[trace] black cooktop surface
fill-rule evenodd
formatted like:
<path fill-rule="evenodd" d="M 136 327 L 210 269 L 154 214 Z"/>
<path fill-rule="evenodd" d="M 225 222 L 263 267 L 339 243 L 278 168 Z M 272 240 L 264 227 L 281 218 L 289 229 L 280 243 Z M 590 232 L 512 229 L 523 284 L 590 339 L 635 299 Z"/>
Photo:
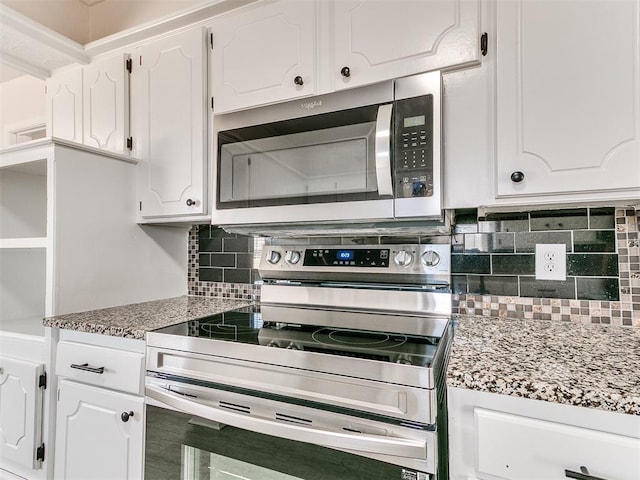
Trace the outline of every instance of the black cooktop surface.
<path fill-rule="evenodd" d="M 440 338 L 432 336 L 407 334 L 392 332 L 366 330 L 366 313 L 356 314 L 358 329 L 348 325 L 338 327 L 305 323 L 304 319 L 308 310 L 302 309 L 294 309 L 301 322 L 279 321 L 278 317 L 265 319 L 261 311 L 255 307 L 248 307 L 155 330 L 159 333 L 259 345 L 265 347 L 360 358 L 425 367 L 430 366 Z M 389 322 L 393 322 L 396 316 L 388 315 Z M 349 318 L 353 320 L 354 314 L 349 312 Z"/>

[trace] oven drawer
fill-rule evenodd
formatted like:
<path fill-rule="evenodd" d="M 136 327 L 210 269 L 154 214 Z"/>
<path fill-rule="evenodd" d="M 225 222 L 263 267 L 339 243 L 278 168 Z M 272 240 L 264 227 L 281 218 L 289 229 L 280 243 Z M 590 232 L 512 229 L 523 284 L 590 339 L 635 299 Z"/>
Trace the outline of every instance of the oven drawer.
<path fill-rule="evenodd" d="M 56 366 L 56 374 L 79 382 L 136 394 L 142 394 L 144 367 L 144 354 L 69 341 L 63 341 L 58 344 Z"/>

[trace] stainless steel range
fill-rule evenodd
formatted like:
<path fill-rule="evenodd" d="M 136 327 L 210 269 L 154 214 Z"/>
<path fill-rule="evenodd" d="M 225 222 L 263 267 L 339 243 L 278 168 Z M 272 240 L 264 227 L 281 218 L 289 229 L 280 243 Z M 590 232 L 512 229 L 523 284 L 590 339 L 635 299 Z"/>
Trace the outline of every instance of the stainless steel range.
<path fill-rule="evenodd" d="M 425 479 L 446 478 L 446 406 L 444 378 L 451 336 L 450 245 L 269 246 L 264 249 L 259 271 L 264 281 L 260 306 L 237 310 L 151 332 L 147 337 L 147 363 L 146 396 L 155 402 L 226 427 L 206 435 L 208 446 L 192 445 L 183 458 L 193 458 L 193 451 L 201 452 L 197 463 L 206 462 L 206 472 L 218 471 L 244 478 L 365 479 Z M 237 448 L 221 448 L 231 441 Z M 148 420 L 146 429 L 154 428 Z"/>

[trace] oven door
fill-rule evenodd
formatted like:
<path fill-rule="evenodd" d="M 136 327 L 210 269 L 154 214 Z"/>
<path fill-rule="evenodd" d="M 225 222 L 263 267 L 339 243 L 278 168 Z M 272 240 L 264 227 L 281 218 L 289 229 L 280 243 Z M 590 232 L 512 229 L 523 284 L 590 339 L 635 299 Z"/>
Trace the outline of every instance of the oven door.
<path fill-rule="evenodd" d="M 145 478 L 151 480 L 162 478 L 242 479 L 253 480 L 299 479 L 310 480 L 330 479 L 352 480 L 365 478 L 390 480 L 415 479 L 430 479 L 436 468 L 436 432 L 373 421 L 286 403 L 277 400 L 250 396 L 234 392 L 193 386 L 150 383 L 147 379 L 146 393 L 150 403 L 147 408 Z"/>
<path fill-rule="evenodd" d="M 217 117 L 216 206 L 213 222 L 217 224 L 253 224 L 366 219 L 392 219 L 394 214 L 391 149 L 393 99 L 392 84 L 388 82 L 368 89 L 352 98 L 341 93 L 319 97 L 304 109 L 299 101 L 267 107 L 249 112 L 240 112 Z"/>

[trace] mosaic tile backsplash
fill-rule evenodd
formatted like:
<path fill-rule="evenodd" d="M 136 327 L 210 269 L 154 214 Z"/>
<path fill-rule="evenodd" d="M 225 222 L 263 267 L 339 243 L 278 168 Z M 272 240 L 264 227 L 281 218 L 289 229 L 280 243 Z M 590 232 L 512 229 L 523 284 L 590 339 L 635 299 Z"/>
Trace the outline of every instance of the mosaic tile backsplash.
<path fill-rule="evenodd" d="M 474 212 L 460 212 L 452 240 L 452 287 L 454 294 L 453 308 L 456 313 L 553 320 L 640 326 L 640 252 L 638 247 L 639 225 L 637 212 L 633 209 L 587 208 L 491 215 L 477 220 Z M 535 279 L 535 247 L 537 243 L 566 244 L 567 258 L 567 281 L 541 281 Z"/>
<path fill-rule="evenodd" d="M 452 245 L 452 284 L 454 313 L 486 315 L 508 317 L 640 326 L 640 249 L 639 244 L 640 210 L 605 208 L 581 208 L 491 215 L 478 219 L 476 210 L 456 212 L 456 226 L 450 240 Z M 268 239 L 229 234 L 215 226 L 193 226 L 189 238 L 189 294 L 252 300 L 260 299 L 260 278 L 256 268 L 263 243 L 311 243 L 311 239 Z M 567 245 L 567 279 L 563 282 L 535 280 L 535 247 L 536 243 L 555 243 Z M 429 239 L 390 237 L 344 238 L 323 238 L 323 243 L 332 244 L 365 243 L 422 243 L 426 241 L 449 242 L 449 236 Z"/>

